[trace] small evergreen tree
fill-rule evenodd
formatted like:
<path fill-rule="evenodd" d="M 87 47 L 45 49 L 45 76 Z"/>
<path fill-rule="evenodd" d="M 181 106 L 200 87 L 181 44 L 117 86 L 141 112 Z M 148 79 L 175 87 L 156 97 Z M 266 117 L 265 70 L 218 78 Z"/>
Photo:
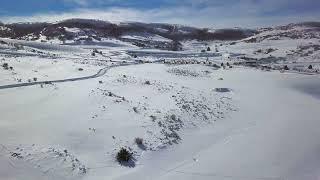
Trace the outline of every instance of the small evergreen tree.
<path fill-rule="evenodd" d="M 132 153 L 131 153 L 127 150 L 128 149 L 122 148 L 117 154 L 116 158 L 119 163 L 128 162 L 132 159 Z"/>

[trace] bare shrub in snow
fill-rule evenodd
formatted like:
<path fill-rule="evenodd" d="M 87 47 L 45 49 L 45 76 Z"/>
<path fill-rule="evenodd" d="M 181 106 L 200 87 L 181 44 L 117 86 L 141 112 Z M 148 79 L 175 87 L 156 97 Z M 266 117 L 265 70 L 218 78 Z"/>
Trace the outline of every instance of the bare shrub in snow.
<path fill-rule="evenodd" d="M 221 67 L 216 64 L 213 64 L 212 67 L 216 68 L 220 68 Z"/>
<path fill-rule="evenodd" d="M 176 120 L 176 116 L 177 115 L 173 114 L 169 117 L 173 120 Z"/>
<path fill-rule="evenodd" d="M 15 158 L 22 159 L 24 157 L 20 155 L 22 154 L 20 153 L 13 152 L 12 151 L 11 156 Z"/>
<path fill-rule="evenodd" d="M 262 53 L 262 49 L 259 49 L 255 52 L 258 53 Z"/>
<path fill-rule="evenodd" d="M 8 64 L 9 63 L 5 63 L 1 66 L 6 70 L 8 70 L 9 69 Z"/>
<path fill-rule="evenodd" d="M 138 137 L 136 138 L 135 139 L 135 143 L 138 145 L 143 145 L 143 139 Z"/>
<path fill-rule="evenodd" d="M 138 109 L 136 108 L 138 107 L 133 107 L 133 109 L 135 113 L 139 113 Z"/>
<path fill-rule="evenodd" d="M 278 50 L 276 49 L 270 48 L 266 50 L 265 54 L 268 54 L 272 52 Z"/>
<path fill-rule="evenodd" d="M 155 122 L 156 118 L 157 120 L 156 116 L 152 115 L 150 117 L 153 122 Z"/>
<path fill-rule="evenodd" d="M 93 49 L 93 53 L 98 53 L 100 52 L 96 49 Z"/>
<path fill-rule="evenodd" d="M 227 88 L 215 88 L 214 90 L 217 92 L 226 93 L 227 92 L 231 92 L 231 89 Z"/>
<path fill-rule="evenodd" d="M 143 139 L 138 137 L 139 138 L 135 138 L 135 142 L 140 149 L 142 150 L 146 150 L 147 148 L 144 143 L 144 140 Z"/>

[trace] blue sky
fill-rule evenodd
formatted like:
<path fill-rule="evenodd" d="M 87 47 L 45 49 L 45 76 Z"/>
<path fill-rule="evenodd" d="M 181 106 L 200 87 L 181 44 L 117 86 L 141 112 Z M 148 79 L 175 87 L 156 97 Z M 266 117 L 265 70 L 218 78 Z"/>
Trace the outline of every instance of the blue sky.
<path fill-rule="evenodd" d="M 303 21 L 317 21 L 320 17 L 320 0 L 1 0 L 0 13 L 0 21 L 7 22 L 38 21 L 48 21 L 53 22 L 68 18 L 90 18 L 106 20 L 117 22 L 122 21 L 159 22 L 164 22 L 207 27 L 251 27 L 275 25 Z"/>

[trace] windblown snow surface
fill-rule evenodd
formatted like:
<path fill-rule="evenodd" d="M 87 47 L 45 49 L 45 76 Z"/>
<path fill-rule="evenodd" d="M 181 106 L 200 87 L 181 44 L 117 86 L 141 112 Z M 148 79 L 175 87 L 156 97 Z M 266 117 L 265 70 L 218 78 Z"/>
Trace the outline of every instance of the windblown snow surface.
<path fill-rule="evenodd" d="M 47 43 L 1 39 L 0 52 L 0 110 L 1 114 L 0 127 L 0 180 L 62 180 L 77 179 L 90 180 L 113 179 L 183 179 L 238 180 L 316 180 L 320 178 L 320 130 L 320 88 L 318 71 L 319 67 L 319 51 L 315 49 L 320 42 L 316 39 L 281 39 L 250 43 L 244 41 L 230 42 L 203 42 L 189 41 L 183 42 L 184 51 L 180 52 L 163 51 L 152 49 L 143 49 L 115 40 L 93 45 L 62 45 Z M 266 66 L 271 66 L 268 70 L 237 65 L 243 56 L 260 59 L 271 57 L 276 58 L 286 58 L 276 62 L 269 59 Z M 123 147 L 132 152 L 133 158 L 129 163 L 119 164 L 116 160 L 116 154 Z M 284 65 L 288 65 L 291 70 L 276 70 Z M 143 144 L 136 144 L 135 138 L 143 138 Z M 300 56 L 307 49 L 313 52 L 306 56 Z M 210 46 L 212 52 L 200 52 Z M 306 67 L 310 64 L 314 65 L 312 70 Z M 79 29 L 67 29 L 73 32 Z M 107 46 L 112 41 L 113 46 Z M 232 65 L 226 67 L 226 62 Z"/>

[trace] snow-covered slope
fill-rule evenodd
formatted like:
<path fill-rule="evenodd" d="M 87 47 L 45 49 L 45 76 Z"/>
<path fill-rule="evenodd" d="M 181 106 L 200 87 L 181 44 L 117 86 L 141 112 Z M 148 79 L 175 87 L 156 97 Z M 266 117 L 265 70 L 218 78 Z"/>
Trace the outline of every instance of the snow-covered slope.
<path fill-rule="evenodd" d="M 289 25 L 270 28 L 259 29 L 260 33 L 242 40 L 225 43 L 214 43 L 210 45 L 212 48 L 228 57 L 228 54 L 241 54 L 243 55 L 236 58 L 228 58 L 227 60 L 235 62 L 239 62 L 243 64 L 261 68 L 285 69 L 297 72 L 301 71 L 311 73 L 317 73 L 320 71 L 319 67 L 320 59 L 319 61 L 320 53 L 320 34 L 319 23 L 313 22 L 309 22 L 307 23 L 289 24 Z"/>
<path fill-rule="evenodd" d="M 261 33 L 254 36 L 250 37 L 243 41 L 250 42 L 260 42 L 266 40 L 271 40 L 292 39 L 311 39 L 320 38 L 320 27 L 319 22 L 304 22 L 306 23 L 291 24 L 283 26 L 280 26 L 272 28 L 262 28 L 257 30 Z"/>

